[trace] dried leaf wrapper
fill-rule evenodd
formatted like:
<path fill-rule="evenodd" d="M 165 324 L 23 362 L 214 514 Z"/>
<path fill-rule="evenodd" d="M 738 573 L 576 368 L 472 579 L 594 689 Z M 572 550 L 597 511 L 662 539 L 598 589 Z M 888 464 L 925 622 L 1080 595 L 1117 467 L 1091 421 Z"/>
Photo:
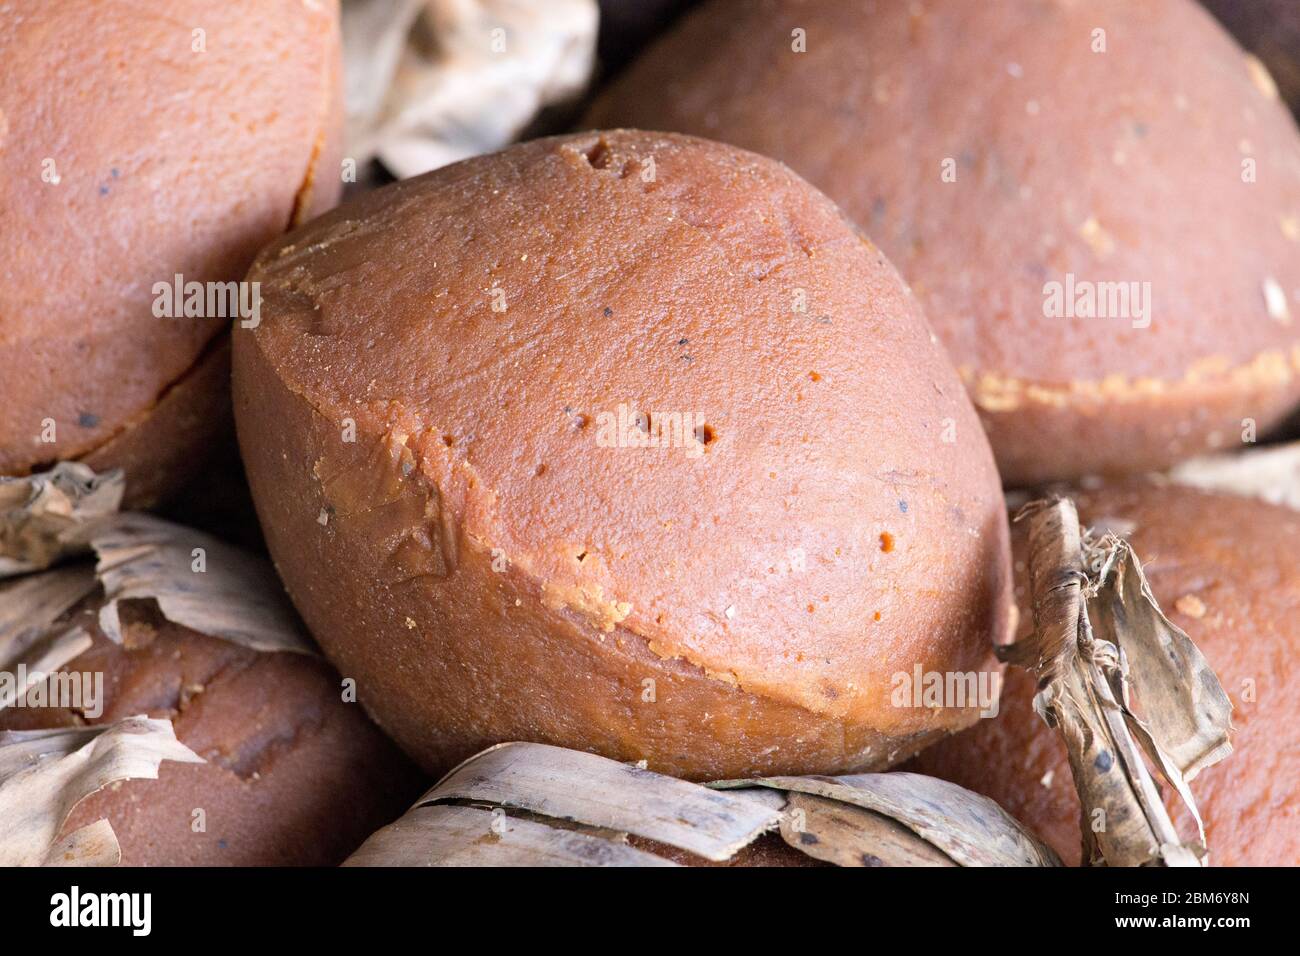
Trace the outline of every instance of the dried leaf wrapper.
<path fill-rule="evenodd" d="M 11 568 L 36 568 L 87 549 L 97 553 L 98 563 L 82 560 L 0 581 L 0 709 L 31 702 L 30 688 L 66 668 L 94 643 L 91 635 L 67 616 L 86 600 L 99 599 L 99 625 L 109 639 L 123 643 L 120 601 L 153 600 L 165 618 L 190 629 L 260 651 L 316 653 L 302 632 L 270 565 L 204 534 L 143 514 L 115 513 L 122 491 L 120 474 L 100 478 L 83 465 L 60 465 L 48 473 L 0 485 L 0 496 L 10 507 L 0 511 L 0 528 L 18 529 L 4 539 Z M 120 848 L 108 822 L 103 820 L 57 838 L 70 812 L 87 795 L 115 780 L 156 777 L 160 760 L 203 762 L 176 739 L 170 721 L 138 717 L 88 728 L 0 733 L 0 865 L 62 864 L 111 865 L 120 860 Z"/>
<path fill-rule="evenodd" d="M 101 528 L 90 539 L 98 556 L 97 573 L 107 598 L 99 614 L 99 622 L 107 637 L 122 642 L 119 602 L 132 599 L 153 599 L 167 619 L 196 631 L 260 651 L 288 651 L 316 654 L 290 609 L 277 576 L 269 563 L 202 533 L 143 514 L 126 513 Z"/>
<path fill-rule="evenodd" d="M 93 567 L 83 563 L 0 583 L 0 711 L 14 704 L 29 688 L 91 647 L 92 637 L 79 627 L 57 626 L 56 620 L 97 589 Z"/>
<path fill-rule="evenodd" d="M 918 857 L 930 856 L 926 848 L 938 851 L 958 866 L 1060 866 L 1055 853 L 1039 842 L 994 802 L 950 782 L 915 773 L 895 772 L 837 776 L 777 777 L 715 783 L 710 786 L 730 788 L 756 785 L 784 790 L 792 794 L 809 794 L 863 810 L 900 825 L 915 838 L 909 844 Z"/>
<path fill-rule="evenodd" d="M 488 749 L 462 764 L 426 793 L 404 817 L 372 836 L 345 864 L 355 866 L 412 865 L 499 865 L 644 866 L 679 865 L 654 850 L 669 847 L 715 863 L 729 860 L 765 833 L 776 831 L 792 846 L 815 858 L 844 865 L 1060 865 L 1056 857 L 993 802 L 950 783 L 914 774 L 866 774 L 841 777 L 789 777 L 694 784 L 590 754 L 541 744 L 511 743 Z"/>
<path fill-rule="evenodd" d="M 1300 442 L 1235 453 L 1200 457 L 1180 464 L 1169 472 L 1169 478 L 1176 483 L 1211 491 L 1219 491 L 1260 498 L 1268 502 L 1300 510 Z"/>
<path fill-rule="evenodd" d="M 80 545 L 98 553 L 98 568 L 85 561 L 0 581 L 0 711 L 15 704 L 29 688 L 65 666 L 93 644 L 90 634 L 61 620 L 65 614 L 103 587 L 104 597 L 98 620 L 106 636 L 121 644 L 123 640 L 119 609 L 122 600 L 143 599 L 155 601 L 165 618 L 196 631 L 260 651 L 291 651 L 314 654 L 283 594 L 279 580 L 267 563 L 209 536 L 147 515 L 112 513 L 121 496 L 121 482 L 102 484 L 90 469 L 78 465 L 70 472 L 61 464 L 51 472 L 24 480 L 37 491 L 24 495 L 10 512 L 0 511 L 0 526 L 19 526 L 32 514 L 30 502 L 45 503 L 59 516 L 54 534 L 37 537 L 41 559 L 67 553 L 46 546 L 52 539 L 65 546 L 73 529 Z M 39 509 L 39 526 L 50 512 Z M 76 483 L 68 493 L 69 474 Z"/>
<path fill-rule="evenodd" d="M 398 178 L 413 176 L 468 157 L 499 149 L 513 140 L 543 107 L 574 97 L 583 90 L 593 70 L 598 11 L 595 0 L 550 0 L 542 6 L 523 0 L 347 0 L 343 9 L 348 155 L 363 163 L 376 156 Z"/>
<path fill-rule="evenodd" d="M 59 839 L 59 834 L 70 813 L 83 798 L 115 781 L 139 778 L 156 778 L 162 760 L 196 763 L 205 762 L 176 739 L 171 721 L 136 716 L 98 727 L 0 733 L 0 866 L 61 865 L 110 865 L 120 861 L 120 849 L 108 821 L 100 820 Z"/>
<path fill-rule="evenodd" d="M 0 478 L 0 579 L 47 568 L 61 558 L 88 550 L 89 534 L 103 521 L 118 511 L 124 491 L 123 473 L 118 470 L 99 475 L 87 466 L 76 462 L 61 462 L 47 472 L 20 478 Z"/>
<path fill-rule="evenodd" d="M 1114 865 L 1201 865 L 1207 852 L 1204 833 L 1188 783 L 1200 770 L 1230 754 L 1231 704 L 1212 669 L 1187 635 L 1166 618 L 1154 599 L 1138 559 L 1126 542 L 1110 534 L 1097 542 L 1082 532 L 1072 500 L 1031 502 L 1017 518 L 1030 521 L 1030 584 L 1035 623 L 1033 636 L 999 650 L 1003 659 L 1035 671 L 1039 681 L 1034 709 L 1064 740 L 1081 806 L 1085 861 Z M 1143 755 L 1178 793 L 1198 823 L 1198 838 L 1187 842 L 1176 831 Z"/>

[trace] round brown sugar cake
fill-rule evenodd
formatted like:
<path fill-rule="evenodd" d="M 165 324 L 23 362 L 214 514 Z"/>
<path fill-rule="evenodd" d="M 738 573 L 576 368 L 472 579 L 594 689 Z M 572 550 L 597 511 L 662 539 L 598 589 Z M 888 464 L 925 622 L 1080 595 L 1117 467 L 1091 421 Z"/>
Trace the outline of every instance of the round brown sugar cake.
<path fill-rule="evenodd" d="M 103 677 L 103 710 L 98 716 L 79 710 L 13 707 L 0 711 L 0 731 L 101 724 L 141 714 L 172 720 L 177 738 L 207 762 L 198 764 L 163 761 L 157 779 L 122 780 L 92 794 L 77 805 L 62 828 L 65 834 L 103 818 L 109 820 L 122 849 L 122 864 L 174 866 L 331 865 L 339 863 L 375 829 L 398 817 L 419 792 L 422 782 L 414 768 L 353 703 L 344 703 L 338 677 L 324 661 L 296 653 L 261 653 L 181 627 L 141 608 L 124 620 L 123 645 L 112 642 L 98 628 L 92 608 L 72 619 L 92 636 L 94 645 L 59 670 Z"/>
<path fill-rule="evenodd" d="M 1294 690 L 1300 675 L 1296 652 L 1300 630 L 1300 513 L 1251 499 L 1134 482 L 1076 495 L 1082 524 L 1128 534 L 1163 612 L 1192 638 L 1216 672 L 1233 705 L 1233 754 L 1199 774 L 1190 785 L 1206 825 L 1211 862 L 1216 865 L 1300 865 L 1300 807 L 1294 798 L 1300 777 L 1300 698 Z M 1067 862 L 1077 864 L 1080 857 L 1079 807 L 1063 745 L 1033 712 L 1034 679 L 1026 671 L 1008 668 L 999 715 L 931 748 L 914 761 L 914 769 L 948 779 L 991 797 L 1052 845 Z M 1019 526 L 1015 538 L 1018 599 L 1027 603 L 1026 542 Z M 1183 835 L 1195 834 L 1195 824 L 1169 791 L 1165 798 Z M 1022 629 L 1033 619 L 1027 606 L 1022 607 Z"/>
<path fill-rule="evenodd" d="M 82 0 L 18 0 L 0 7 L 0 323 L 0 475 L 24 475 L 58 459 L 83 459 L 98 469 L 126 468 L 128 505 L 150 505 L 163 497 L 203 462 L 203 453 L 230 433 L 228 328 L 234 316 L 203 294 L 202 318 L 160 298 L 156 284 L 231 282 L 241 279 L 258 248 L 297 222 L 335 203 L 341 186 L 337 166 L 339 114 L 338 12 L 336 3 L 164 0 L 105 5 Z"/>
<path fill-rule="evenodd" d="M 689 13 L 620 78 L 588 114 L 587 125 L 673 130 L 716 138 L 782 160 L 828 194 L 876 241 L 909 281 L 962 375 L 988 431 L 1003 479 L 1009 484 L 1152 469 L 1274 426 L 1300 398 L 1300 134 L 1268 75 L 1192 0 L 1070 2 L 1066 0 L 841 2 L 837 0 L 714 1 Z"/>
<path fill-rule="evenodd" d="M 824 197 L 778 163 L 723 145 L 675 135 L 614 132 L 536 140 L 387 187 L 329 213 L 261 253 L 250 275 L 263 285 L 263 323 L 234 338 L 236 422 L 255 501 L 273 558 L 312 631 L 384 729 L 433 772 L 498 741 L 529 740 L 589 750 L 689 778 L 859 769 L 892 764 L 945 730 L 971 723 L 978 708 L 914 709 L 890 705 L 890 677 L 913 669 L 987 671 L 1010 610 L 1005 521 L 993 459 L 959 380 L 892 266 Z"/>

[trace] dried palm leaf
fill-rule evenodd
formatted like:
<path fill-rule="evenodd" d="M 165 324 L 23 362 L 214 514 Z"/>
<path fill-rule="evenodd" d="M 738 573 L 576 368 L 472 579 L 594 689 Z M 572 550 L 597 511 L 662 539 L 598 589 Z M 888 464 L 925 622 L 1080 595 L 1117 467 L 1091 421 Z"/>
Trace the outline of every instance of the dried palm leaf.
<path fill-rule="evenodd" d="M 435 866 L 492 865 L 655 866 L 678 865 L 665 856 L 675 850 L 702 861 L 731 861 L 765 834 L 778 831 L 786 843 L 813 858 L 842 865 L 1060 865 L 1054 854 L 990 800 L 943 781 L 908 773 L 865 774 L 840 777 L 787 777 L 694 784 L 591 754 L 542 744 L 510 743 L 490 748 L 463 763 L 427 792 L 403 818 L 375 834 L 345 863 L 352 866 L 430 865 Z"/>

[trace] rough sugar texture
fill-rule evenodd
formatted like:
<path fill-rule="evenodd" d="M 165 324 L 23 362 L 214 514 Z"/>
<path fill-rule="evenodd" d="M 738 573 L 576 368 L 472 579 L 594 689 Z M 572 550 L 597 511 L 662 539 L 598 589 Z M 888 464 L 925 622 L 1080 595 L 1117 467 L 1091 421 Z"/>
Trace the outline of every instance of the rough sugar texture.
<path fill-rule="evenodd" d="M 1158 467 L 1204 449 L 1238 442 L 1245 417 L 1266 430 L 1300 399 L 1300 135 L 1275 89 L 1209 14 L 1188 0 L 1066 2 L 1062 0 L 871 2 L 719 1 L 692 11 L 625 73 L 588 116 L 587 125 L 676 130 L 726 141 L 781 160 L 828 194 L 878 243 L 910 283 L 962 374 L 986 425 L 1004 480 L 1009 484 Z M 1150 282 L 1151 325 L 1134 329 L 1134 318 L 1045 318 L 1044 285 L 1067 277 L 1088 282 Z M 806 30 L 806 53 L 791 51 L 796 28 Z M 1106 53 L 1093 53 L 1094 29 L 1105 29 Z M 1257 182 L 1242 182 L 1245 159 L 1254 159 Z M 957 181 L 941 181 L 945 160 L 953 161 Z"/>
<path fill-rule="evenodd" d="M 890 676 L 901 670 L 987 668 L 1010 611 L 1004 511 L 990 451 L 956 375 L 891 265 L 823 196 L 777 163 L 729 147 L 681 136 L 616 132 L 537 140 L 366 194 L 265 250 L 252 270 L 266 296 L 261 327 L 234 333 L 236 420 L 257 508 L 277 565 L 308 625 L 381 725 L 431 771 L 498 741 L 524 739 L 567 745 L 697 778 L 876 767 L 901 759 L 941 731 L 971 722 L 974 711 L 930 712 L 889 707 Z M 624 402 L 650 414 L 652 430 L 678 412 L 701 416 L 689 436 L 665 448 L 620 447 L 607 421 Z"/>
<path fill-rule="evenodd" d="M 331 206 L 338 198 L 339 61 L 337 3 L 165 0 L 112 4 L 19 0 L 0 6 L 0 285 L 0 474 L 22 474 L 56 459 L 83 458 L 97 468 L 126 467 L 129 504 L 152 504 L 181 482 L 229 426 L 227 318 L 157 318 L 153 313 L 155 282 L 239 280 L 260 247 L 299 220 Z M 54 420 L 56 443 L 41 442 L 47 418 Z"/>
<path fill-rule="evenodd" d="M 400 815 L 421 790 L 417 772 L 355 705 L 342 702 L 339 678 L 325 662 L 296 653 L 260 653 L 180 627 L 156 615 L 131 617 L 125 624 L 123 647 L 112 642 L 98 630 L 92 608 L 73 620 L 92 634 L 95 645 L 61 669 L 68 672 L 102 674 L 106 704 L 102 715 L 93 720 L 74 710 L 11 708 L 0 713 L 0 731 L 103 723 L 139 714 L 171 719 L 179 740 L 208 762 L 204 764 L 161 763 L 158 778 L 119 782 L 89 796 L 71 813 L 64 833 L 107 817 L 122 847 L 124 865 L 336 865 L 374 830 Z M 193 832 L 194 810 L 204 810 L 206 831 Z"/>
<path fill-rule="evenodd" d="M 1233 703 L 1233 755 L 1198 775 L 1191 786 L 1206 824 L 1212 864 L 1221 865 L 1300 865 L 1300 697 L 1295 690 L 1300 677 L 1300 513 L 1254 500 L 1134 482 L 1076 496 L 1083 524 L 1128 532 L 1162 610 L 1192 638 L 1214 668 Z M 1063 745 L 1032 711 L 1033 679 L 1024 670 L 1008 669 L 999 716 L 928 750 L 909 769 L 941 776 L 992 797 L 1052 845 L 1068 862 L 1079 862 L 1079 807 Z M 1024 534 L 1016 531 L 1018 599 L 1027 603 Z M 1195 834 L 1191 817 L 1179 809 L 1174 816 L 1184 834 Z M 1028 606 L 1022 607 L 1022 629 L 1032 625 Z M 1167 803 L 1173 811 L 1177 795 L 1170 794 Z"/>

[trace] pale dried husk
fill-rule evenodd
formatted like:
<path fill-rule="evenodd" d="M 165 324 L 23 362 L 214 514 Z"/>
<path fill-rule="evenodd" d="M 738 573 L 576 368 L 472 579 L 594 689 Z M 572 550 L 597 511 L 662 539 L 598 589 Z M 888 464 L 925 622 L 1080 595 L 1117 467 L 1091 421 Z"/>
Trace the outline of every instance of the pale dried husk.
<path fill-rule="evenodd" d="M 290 651 L 315 655 L 315 649 L 301 629 L 270 563 L 200 532 L 144 514 L 125 513 L 98 528 L 90 540 L 98 559 L 96 571 L 106 599 L 98 617 L 105 635 L 121 644 L 120 601 L 144 599 L 154 601 L 164 616 L 176 624 L 259 651 Z M 201 560 L 204 571 L 195 570 Z"/>
<path fill-rule="evenodd" d="M 63 667 L 91 646 L 92 638 L 83 629 L 60 622 L 67 612 L 102 589 L 99 625 L 108 639 L 123 643 L 120 602 L 131 600 L 153 601 L 166 619 L 195 631 L 260 651 L 289 651 L 316 654 L 287 602 L 271 565 L 205 534 L 145 514 L 112 512 L 121 499 L 121 480 L 104 482 L 83 464 L 70 469 L 64 463 L 47 473 L 24 479 L 30 493 L 10 493 L 11 509 L 0 511 L 0 527 L 46 529 L 40 533 L 18 534 L 7 539 L 12 566 L 36 566 L 72 552 L 67 543 L 77 541 L 76 549 L 92 550 L 99 562 L 77 561 L 40 573 L 29 573 L 0 581 L 0 672 L 11 678 L 0 682 L 0 711 L 14 704 L 26 689 Z M 26 676 L 20 687 L 16 679 L 20 672 Z"/>
<path fill-rule="evenodd" d="M 1063 739 L 1081 804 L 1084 861 L 1094 864 L 1192 866 L 1204 864 L 1207 853 L 1204 832 L 1188 782 L 1201 770 L 1230 754 L 1231 704 L 1212 669 L 1187 635 L 1165 617 L 1151 593 L 1138 559 L 1126 542 L 1110 534 L 1095 542 L 1080 527 L 1074 502 L 1065 498 L 1030 503 L 1018 517 L 1029 521 L 1029 567 L 1035 626 L 1032 636 L 999 650 L 1005 660 L 1034 671 L 1039 681 L 1033 708 Z M 1183 838 L 1172 824 L 1146 760 L 1178 793 L 1198 824 L 1197 838 Z"/>
<path fill-rule="evenodd" d="M 895 772 L 858 774 L 838 776 L 779 777 L 728 781 L 711 785 L 725 788 L 760 786 L 837 801 L 845 808 L 857 808 L 900 825 L 916 837 L 906 849 L 919 857 L 930 857 L 935 850 L 959 866 L 1059 866 L 1059 858 L 993 801 L 950 782 L 916 773 Z"/>
<path fill-rule="evenodd" d="M 99 820 L 60 839 L 59 833 L 75 806 L 88 795 L 116 781 L 157 777 L 159 764 L 164 760 L 192 763 L 205 762 L 176 739 L 171 721 L 135 716 L 97 727 L 0 732 L 0 866 L 65 865 L 113 865 L 120 861 L 120 848 L 107 820 Z"/>
<path fill-rule="evenodd" d="M 842 865 L 956 866 L 961 865 L 1060 865 L 1056 855 L 990 800 L 947 782 L 915 774 L 865 774 L 836 777 L 782 777 L 694 784 L 584 752 L 518 741 L 490 748 L 463 763 L 427 792 L 402 819 L 376 833 L 344 864 L 351 866 L 537 866 L 661 866 L 678 864 L 643 846 L 632 846 L 630 838 L 682 851 L 706 861 L 727 862 L 765 833 L 776 832 L 791 846 L 817 859 Z"/>
<path fill-rule="evenodd" d="M 271 565 L 207 535 L 147 515 L 116 512 L 123 491 L 119 473 L 101 477 L 85 466 L 61 464 L 49 472 L 1 487 L 0 528 L 12 530 L 2 539 L 9 568 L 42 568 L 61 557 L 69 563 L 0 581 L 0 694 L 0 709 L 22 705 L 30 687 L 65 668 L 92 645 L 92 636 L 68 614 L 90 598 L 99 599 L 99 627 L 111 641 L 124 642 L 120 608 L 123 601 L 150 601 L 166 619 L 195 631 L 259 651 L 317 653 L 300 628 Z M 202 761 L 176 740 L 169 721 L 133 718 L 92 728 L 0 734 L 0 863 L 112 865 L 121 855 L 109 822 L 101 821 L 57 839 L 72 808 L 89 793 L 116 780 L 155 776 L 161 759 Z M 93 551 L 97 562 L 76 556 Z"/>
<path fill-rule="evenodd" d="M 1259 498 L 1274 504 L 1300 509 L 1300 441 L 1235 453 L 1205 456 L 1182 463 L 1169 471 L 1168 478 L 1175 483 L 1210 491 L 1218 491 Z"/>
<path fill-rule="evenodd" d="M 90 635 L 77 626 L 61 626 L 56 623 L 65 613 L 95 592 L 98 586 L 93 568 L 85 562 L 71 566 L 0 582 L 0 673 L 7 678 L 0 682 L 0 711 L 14 704 L 32 686 L 88 649 L 92 643 Z M 18 674 L 26 675 L 19 686 Z"/>
<path fill-rule="evenodd" d="M 376 157 L 398 178 L 413 176 L 474 155 L 495 151 L 513 141 L 544 107 L 576 97 L 585 87 L 593 71 L 598 15 L 596 0 L 550 0 L 541 6 L 530 0 L 345 0 L 342 18 L 347 120 L 347 155 L 360 165 Z M 503 30 L 504 49 L 494 48 L 494 30 Z"/>
<path fill-rule="evenodd" d="M 98 475 L 88 466 L 75 462 L 61 462 L 47 472 L 19 478 L 0 477 L 0 579 L 43 569 L 67 556 L 86 552 L 89 547 L 88 534 L 118 511 L 124 491 L 123 472 L 116 470 Z"/>

